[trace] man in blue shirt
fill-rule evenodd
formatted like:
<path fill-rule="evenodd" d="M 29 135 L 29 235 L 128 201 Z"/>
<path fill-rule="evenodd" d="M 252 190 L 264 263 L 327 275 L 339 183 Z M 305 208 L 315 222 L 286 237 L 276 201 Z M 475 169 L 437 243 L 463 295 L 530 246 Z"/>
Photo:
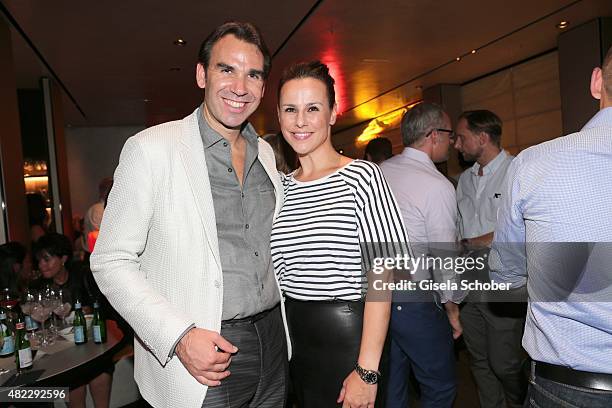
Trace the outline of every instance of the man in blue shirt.
<path fill-rule="evenodd" d="M 529 407 L 550 407 L 567 406 L 595 408 L 612 406 L 612 147 L 612 47 L 607 53 L 601 68 L 594 68 L 591 80 L 591 93 L 600 103 L 600 110 L 579 132 L 534 146 L 520 153 L 510 166 L 507 191 L 499 213 L 490 259 L 491 277 L 494 281 L 510 283 L 516 288 L 527 285 L 529 305 L 522 345 L 533 359 L 527 403 Z"/>

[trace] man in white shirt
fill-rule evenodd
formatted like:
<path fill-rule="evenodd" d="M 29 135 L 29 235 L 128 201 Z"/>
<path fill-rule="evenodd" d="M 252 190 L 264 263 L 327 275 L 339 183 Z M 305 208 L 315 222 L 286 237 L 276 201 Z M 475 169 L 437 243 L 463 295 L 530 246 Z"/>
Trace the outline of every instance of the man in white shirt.
<path fill-rule="evenodd" d="M 456 201 L 454 187 L 437 169 L 434 163 L 447 160 L 452 131 L 449 116 L 436 104 L 423 103 L 416 106 L 405 114 L 401 125 L 403 142 L 405 147 L 402 153 L 383 162 L 381 168 L 397 200 L 415 257 L 421 256 L 421 251 L 414 252 L 417 246 L 431 254 L 433 243 L 449 244 L 453 247 L 456 237 Z M 425 293 L 423 298 L 399 302 L 406 294 L 395 292 L 390 326 L 391 344 L 389 383 L 387 398 L 387 407 L 405 407 L 409 405 L 407 372 L 412 369 L 420 385 L 422 406 L 451 407 L 456 393 L 455 363 L 452 339 L 461 336 L 457 292 L 451 291 L 438 292 L 443 308 L 433 301 L 433 293 Z M 422 280 L 430 278 L 416 275 L 411 280 Z M 434 272 L 427 269 L 419 272 Z"/>
<path fill-rule="evenodd" d="M 460 151 L 466 161 L 475 161 L 474 165 L 462 173 L 457 188 L 458 216 L 458 236 L 468 249 L 479 251 L 480 255 L 488 255 L 497 218 L 497 213 L 507 181 L 507 170 L 514 158 L 501 148 L 502 122 L 496 114 L 487 110 L 464 111 L 457 122 L 455 148 Z M 471 356 L 470 364 L 478 389 L 481 408 L 491 408 L 504 406 L 504 398 L 509 408 L 522 406 L 526 391 L 526 380 L 520 369 L 525 356 L 520 344 L 524 320 L 524 304 L 488 303 L 471 296 L 461 312 L 461 322 L 464 329 L 464 339 Z M 478 280 L 488 280 L 488 271 L 484 270 Z M 495 293 L 488 293 L 487 300 L 494 300 Z"/>
<path fill-rule="evenodd" d="M 590 92 L 599 102 L 600 109 L 579 132 L 557 138 L 523 150 L 510 165 L 506 193 L 500 210 L 490 257 L 491 277 L 497 281 L 511 284 L 513 288 L 527 287 L 529 298 L 527 319 L 522 344 L 532 359 L 529 389 L 525 407 L 573 407 L 612 408 L 612 248 L 612 101 L 612 47 L 610 47 L 601 67 L 594 68 L 591 75 Z"/>

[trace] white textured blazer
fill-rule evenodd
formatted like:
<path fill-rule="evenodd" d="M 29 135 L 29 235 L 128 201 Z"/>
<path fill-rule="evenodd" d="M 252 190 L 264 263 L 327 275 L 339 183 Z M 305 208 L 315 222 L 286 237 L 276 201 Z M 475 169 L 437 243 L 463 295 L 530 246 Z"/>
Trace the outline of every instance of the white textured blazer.
<path fill-rule="evenodd" d="M 196 111 L 182 120 L 162 124 L 145 130 L 130 138 L 123 148 L 91 261 L 91 269 L 102 292 L 113 306 L 133 328 L 137 336 L 135 343 L 135 379 L 144 398 L 155 407 L 201 407 L 208 388 L 196 381 L 188 372 L 177 357 L 169 355 L 175 342 L 190 325 L 220 332 L 223 298 L 223 279 L 220 261 L 214 207 Z M 259 138 L 259 159 L 274 185 L 276 196 L 275 217 L 282 206 L 283 190 L 276 168 L 272 147 Z M 282 306 L 282 314 L 287 334 L 285 314 Z"/>

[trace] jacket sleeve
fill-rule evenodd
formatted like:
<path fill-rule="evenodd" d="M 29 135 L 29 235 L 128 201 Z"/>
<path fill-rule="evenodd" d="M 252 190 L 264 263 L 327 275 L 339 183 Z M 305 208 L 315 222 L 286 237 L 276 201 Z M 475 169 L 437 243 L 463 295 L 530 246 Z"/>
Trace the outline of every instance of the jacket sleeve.
<path fill-rule="evenodd" d="M 91 268 L 100 289 L 110 303 L 132 327 L 146 348 L 153 353 L 163 367 L 171 358 L 170 354 L 176 342 L 194 322 L 182 311 L 173 305 L 149 284 L 141 267 L 141 256 L 145 248 L 155 212 L 156 182 L 150 159 L 139 136 L 134 136 L 127 141 L 122 151 L 119 163 L 114 176 L 114 184 L 108 199 L 95 249 L 91 257 Z"/>

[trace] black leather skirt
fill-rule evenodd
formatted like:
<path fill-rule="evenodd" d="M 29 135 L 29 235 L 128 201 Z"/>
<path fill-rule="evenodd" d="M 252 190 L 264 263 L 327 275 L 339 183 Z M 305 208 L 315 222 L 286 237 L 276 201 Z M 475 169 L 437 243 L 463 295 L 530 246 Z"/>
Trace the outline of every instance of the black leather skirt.
<path fill-rule="evenodd" d="M 285 303 L 290 336 L 293 350 L 290 366 L 290 371 L 293 393 L 299 408 L 323 408 L 340 406 L 336 402 L 344 381 L 354 368 L 358 358 L 363 324 L 364 302 L 310 301 L 300 301 L 288 298 Z M 384 394 L 379 387 L 377 400 L 383 400 Z"/>

